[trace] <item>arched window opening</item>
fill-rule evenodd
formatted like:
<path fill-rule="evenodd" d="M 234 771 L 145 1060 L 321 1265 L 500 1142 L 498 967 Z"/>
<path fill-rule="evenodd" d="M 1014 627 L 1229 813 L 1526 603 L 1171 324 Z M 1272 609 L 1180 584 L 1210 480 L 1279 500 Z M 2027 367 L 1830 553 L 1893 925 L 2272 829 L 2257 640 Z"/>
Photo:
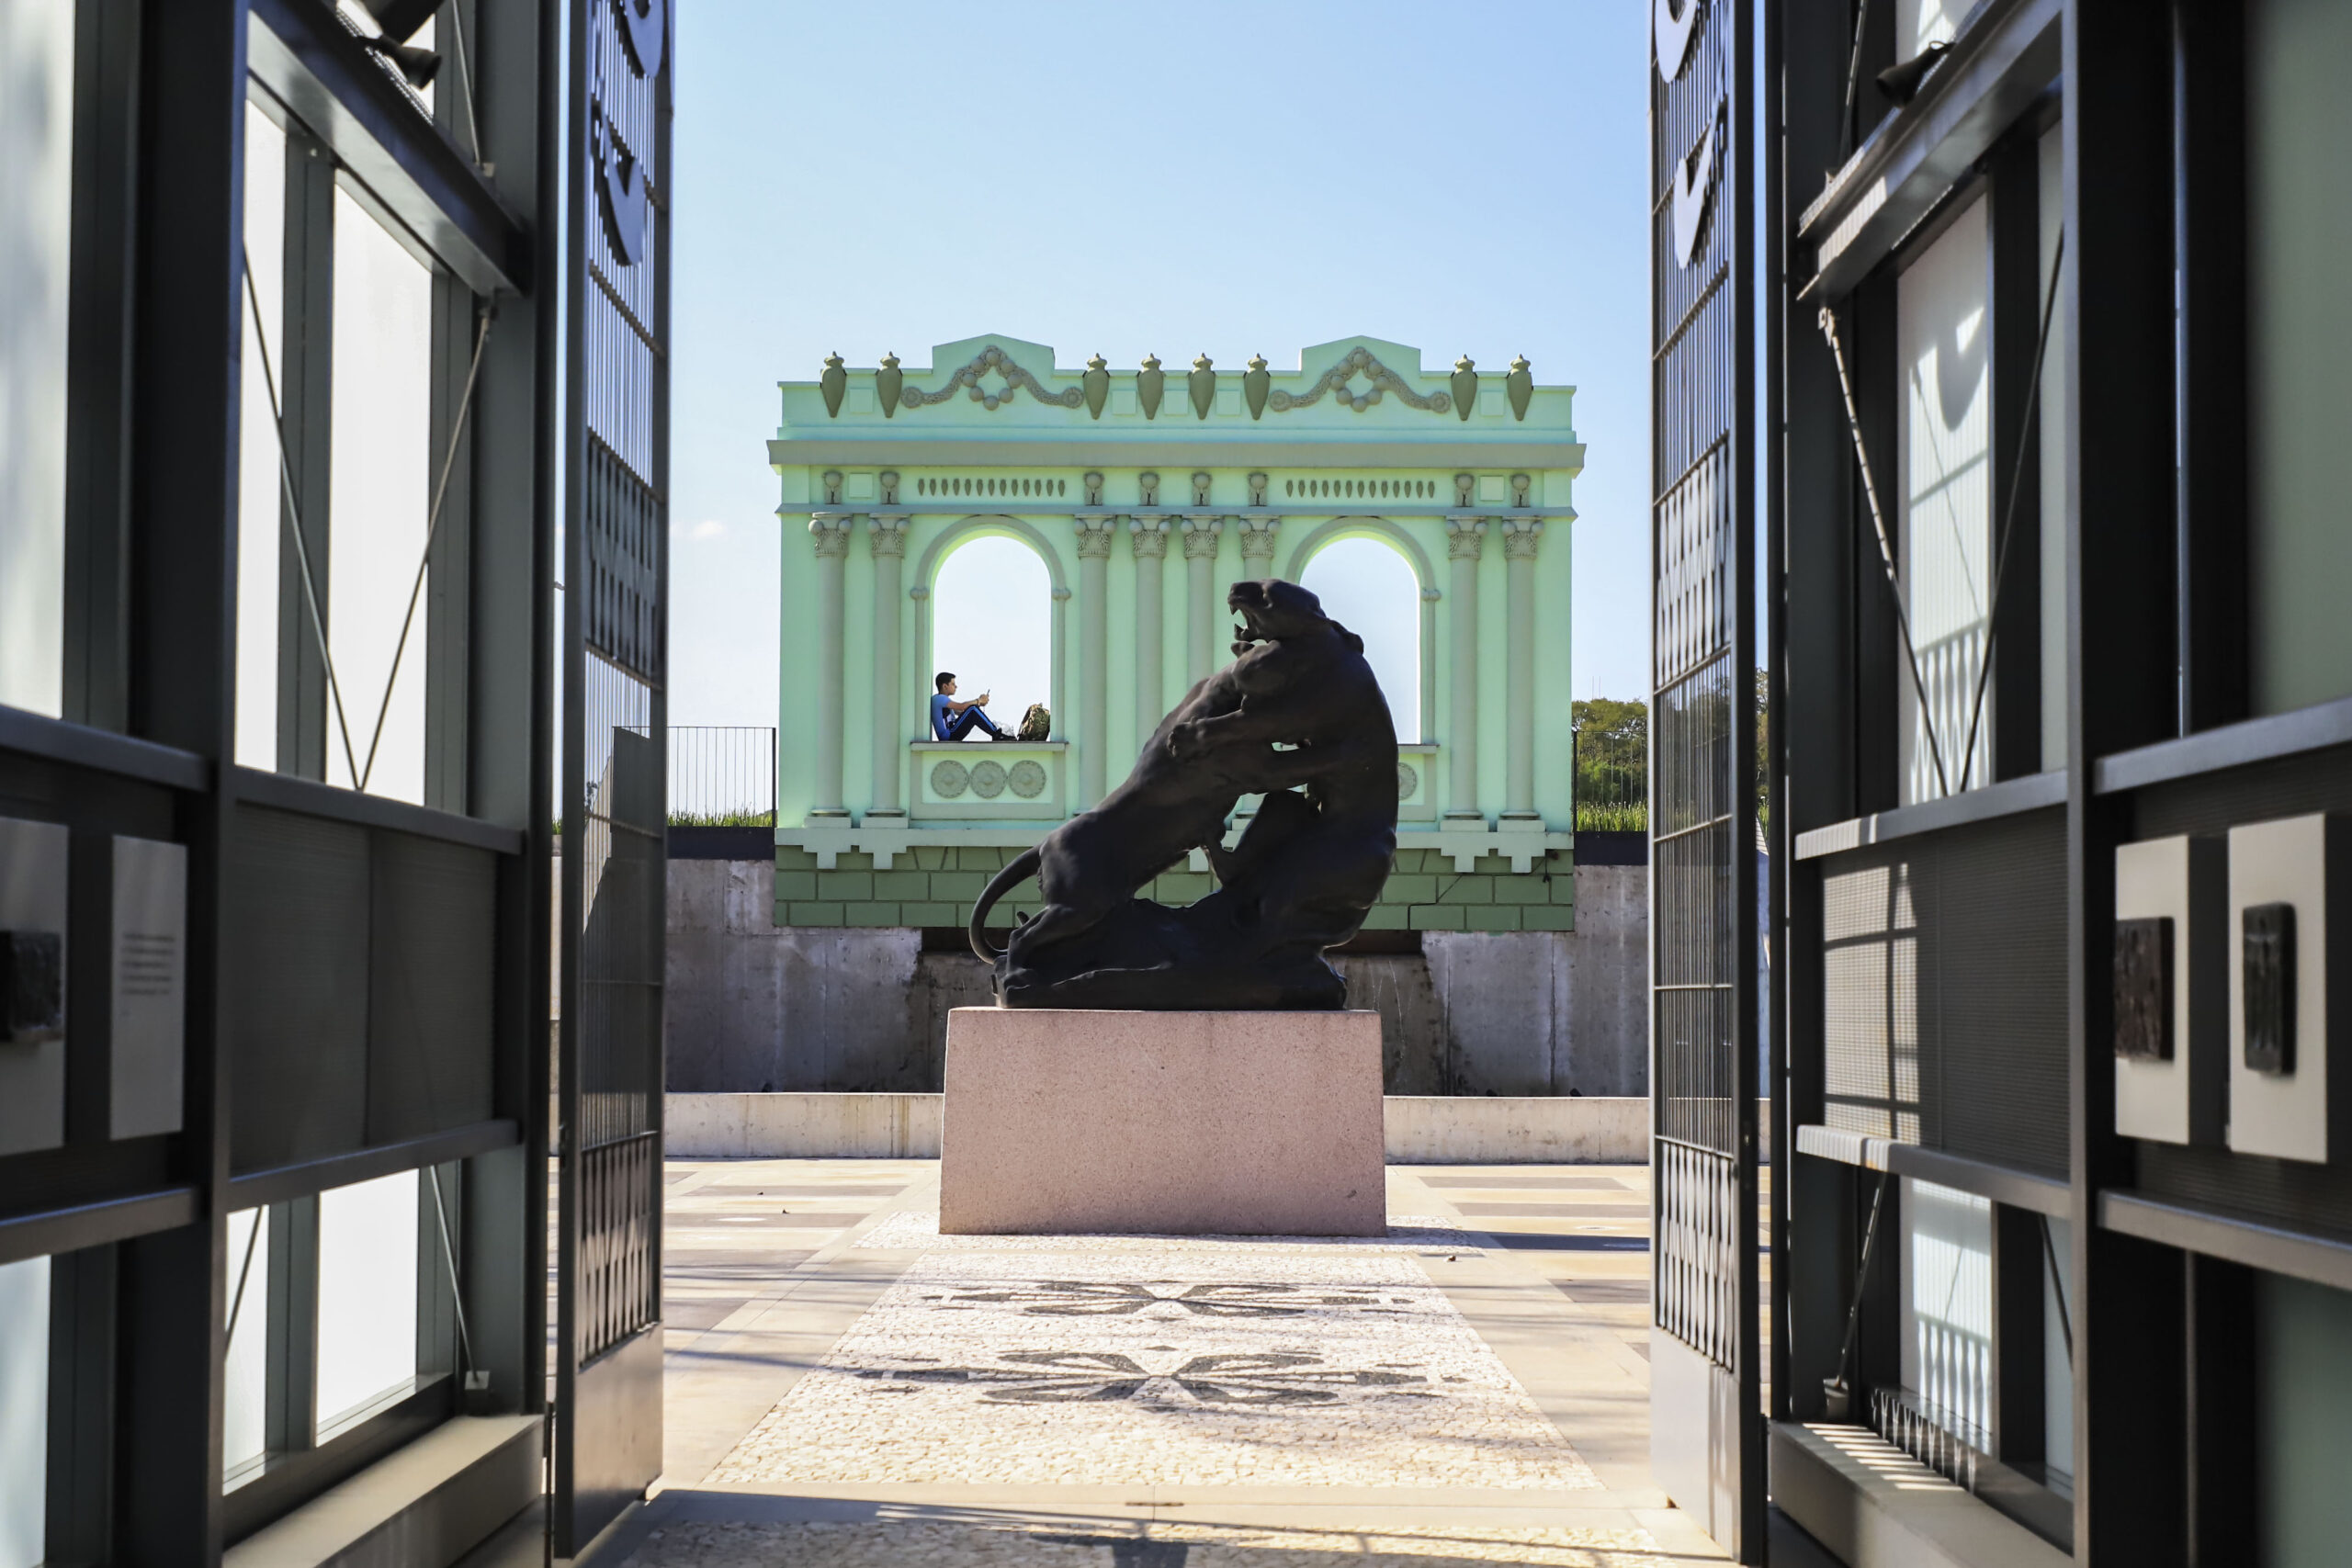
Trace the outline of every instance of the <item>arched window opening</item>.
<path fill-rule="evenodd" d="M 1317 594 L 1326 613 L 1363 639 L 1366 658 L 1385 696 L 1399 739 L 1417 740 L 1421 736 L 1420 692 L 1420 589 L 1409 562 L 1392 546 L 1372 537 L 1343 538 L 1317 551 L 1302 572 L 1302 585 Z"/>
<path fill-rule="evenodd" d="M 933 670 L 920 671 L 926 700 L 935 672 L 953 672 L 958 677 L 957 699 L 965 701 L 989 694 L 988 715 L 1000 728 L 1014 732 L 1030 704 L 1051 702 L 1051 582 L 1046 565 L 1033 548 L 1016 538 L 986 535 L 956 547 L 939 566 L 931 594 Z M 988 737 L 977 728 L 967 739 L 985 743 Z"/>

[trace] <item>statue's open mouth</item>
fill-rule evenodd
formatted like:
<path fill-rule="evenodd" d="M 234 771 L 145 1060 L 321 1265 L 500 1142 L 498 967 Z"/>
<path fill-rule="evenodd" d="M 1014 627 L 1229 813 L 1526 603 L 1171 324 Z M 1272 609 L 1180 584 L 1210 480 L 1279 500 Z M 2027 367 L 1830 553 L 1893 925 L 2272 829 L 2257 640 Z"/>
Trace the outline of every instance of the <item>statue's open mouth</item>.
<path fill-rule="evenodd" d="M 1272 636 L 1261 624 L 1261 614 L 1263 607 L 1244 597 L 1243 590 L 1255 584 L 1238 585 L 1228 596 L 1228 608 L 1238 617 L 1235 626 L 1233 649 L 1237 657 L 1250 647 L 1262 641 L 1271 640 Z"/>

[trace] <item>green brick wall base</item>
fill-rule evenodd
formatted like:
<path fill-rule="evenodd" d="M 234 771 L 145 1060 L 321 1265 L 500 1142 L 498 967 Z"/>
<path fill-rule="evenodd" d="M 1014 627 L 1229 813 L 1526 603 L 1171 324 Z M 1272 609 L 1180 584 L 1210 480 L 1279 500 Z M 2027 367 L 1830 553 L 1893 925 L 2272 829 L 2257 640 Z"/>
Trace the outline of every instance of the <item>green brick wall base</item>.
<path fill-rule="evenodd" d="M 891 870 L 876 872 L 867 852 L 842 852 L 833 870 L 819 870 L 812 852 L 785 846 L 775 851 L 775 921 L 778 926 L 935 927 L 962 925 L 990 878 L 1022 851 L 1013 847 L 914 847 L 897 855 Z M 1504 857 L 1484 857 L 1471 873 L 1455 873 L 1451 857 L 1439 850 L 1400 850 L 1380 901 L 1368 914 L 1364 929 L 1503 931 L 1574 930 L 1574 877 L 1570 852 L 1554 850 L 1525 874 L 1515 874 Z M 1214 878 L 1204 873 L 1176 871 L 1162 874 L 1143 893 L 1170 906 L 1192 903 L 1214 890 Z M 991 923 L 1007 924 L 1036 909 L 1038 888 L 1033 878 L 1018 885 L 999 907 Z"/>

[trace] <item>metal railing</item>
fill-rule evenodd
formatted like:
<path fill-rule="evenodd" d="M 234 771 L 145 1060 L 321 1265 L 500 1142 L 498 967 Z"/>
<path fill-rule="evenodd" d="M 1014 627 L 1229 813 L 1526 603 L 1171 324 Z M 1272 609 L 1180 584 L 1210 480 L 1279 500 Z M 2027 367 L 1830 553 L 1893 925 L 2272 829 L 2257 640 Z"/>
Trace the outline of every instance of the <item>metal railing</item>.
<path fill-rule="evenodd" d="M 1577 830 L 1646 830 L 1648 824 L 1648 780 L 1646 765 L 1613 766 L 1585 757 L 1580 735 L 1572 730 L 1572 770 L 1574 781 L 1574 825 Z"/>
<path fill-rule="evenodd" d="M 776 729 L 773 727 L 673 727 L 669 728 L 669 823 L 673 826 L 773 826 L 775 821 Z"/>

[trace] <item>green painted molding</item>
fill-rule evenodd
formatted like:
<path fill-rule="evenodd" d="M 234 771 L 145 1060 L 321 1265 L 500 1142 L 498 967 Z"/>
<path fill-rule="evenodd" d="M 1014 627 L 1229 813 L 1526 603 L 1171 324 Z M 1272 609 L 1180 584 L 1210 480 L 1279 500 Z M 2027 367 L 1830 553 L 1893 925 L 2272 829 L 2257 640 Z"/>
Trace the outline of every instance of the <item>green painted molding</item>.
<path fill-rule="evenodd" d="M 1068 581 L 1059 548 L 1045 532 L 1020 516 L 1002 513 L 971 513 L 953 523 L 931 538 L 918 562 L 912 586 L 923 590 L 926 595 L 934 583 L 939 565 L 954 548 L 976 537 L 993 536 L 1019 537 L 1037 552 L 1046 569 L 1052 591 L 1067 593 Z"/>
<path fill-rule="evenodd" d="M 1419 586 L 1425 591 L 1436 591 L 1439 585 L 1429 557 L 1419 540 L 1399 525 L 1375 514 L 1331 517 L 1303 536 L 1293 547 L 1281 575 L 1287 581 L 1297 581 L 1314 556 L 1329 545 L 1348 537 L 1379 537 L 1397 549 L 1411 565 Z"/>

